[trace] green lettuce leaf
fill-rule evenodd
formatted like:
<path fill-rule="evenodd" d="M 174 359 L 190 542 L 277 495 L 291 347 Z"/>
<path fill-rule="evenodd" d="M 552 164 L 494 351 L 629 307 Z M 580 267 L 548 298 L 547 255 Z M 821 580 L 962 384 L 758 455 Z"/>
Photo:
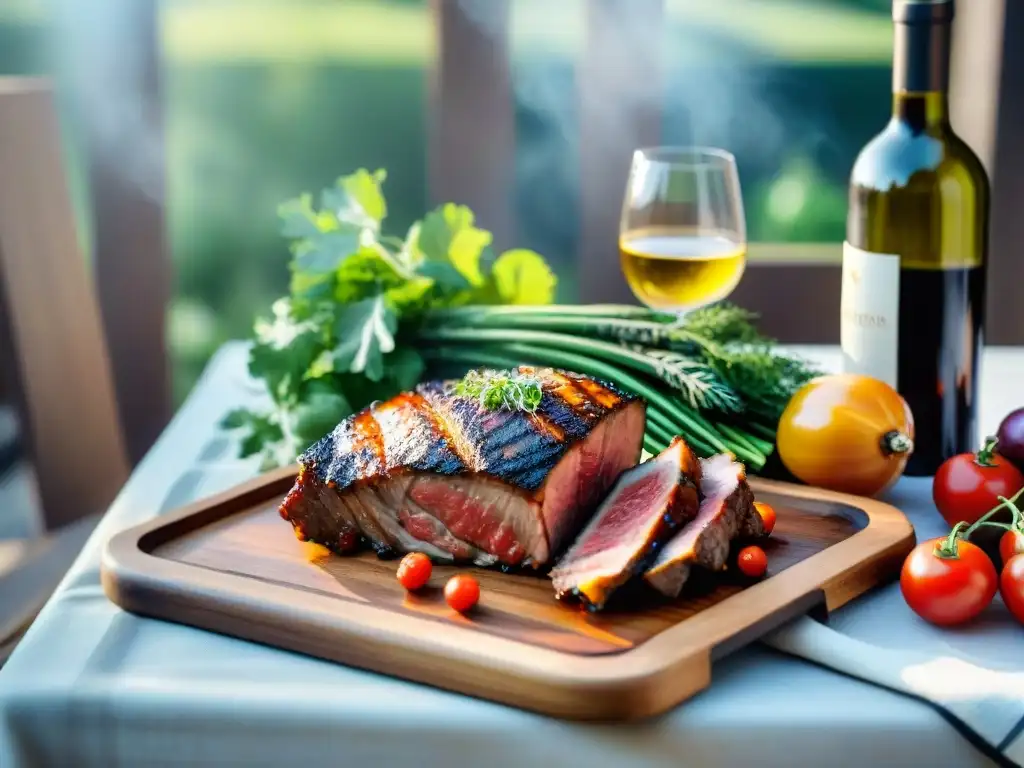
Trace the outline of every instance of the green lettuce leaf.
<path fill-rule="evenodd" d="M 343 394 L 335 389 L 329 378 L 309 382 L 305 388 L 303 400 L 292 412 L 292 431 L 298 444 L 298 450 L 303 450 L 331 431 L 340 421 L 353 413 L 353 409 Z"/>
<path fill-rule="evenodd" d="M 474 226 L 474 214 L 466 207 L 453 204 L 446 204 L 431 212 L 425 217 L 418 233 L 417 247 L 424 260 L 420 266 L 419 271 L 437 281 L 442 287 L 457 290 L 470 286 L 482 286 L 486 280 L 481 270 L 481 256 L 492 241 L 492 233 Z M 458 282 L 456 274 L 465 279 Z"/>
<path fill-rule="evenodd" d="M 557 278 L 540 255 L 528 249 L 517 249 L 504 252 L 493 264 L 491 276 L 497 296 L 497 303 L 509 304 L 538 305 L 550 304 L 554 300 Z"/>
<path fill-rule="evenodd" d="M 387 212 L 386 204 L 381 187 L 386 178 L 386 172 L 381 169 L 371 173 L 365 169 L 359 169 L 355 173 L 341 177 L 336 181 L 335 186 L 324 190 L 321 196 L 321 207 L 332 214 L 340 224 L 353 226 L 358 229 L 368 229 L 378 233 Z"/>
<path fill-rule="evenodd" d="M 360 230 L 350 225 L 344 225 L 338 229 L 328 232 L 315 234 L 296 243 L 293 247 L 294 258 L 293 267 L 294 271 L 311 275 L 325 275 L 335 271 L 347 260 L 360 250 Z"/>
<path fill-rule="evenodd" d="M 312 196 L 307 193 L 297 198 L 284 202 L 278 206 L 278 215 L 281 221 L 280 232 L 283 236 L 289 239 L 297 239 L 311 237 L 337 228 L 338 223 L 335 217 L 328 212 L 320 213 L 314 210 L 312 206 Z"/>
<path fill-rule="evenodd" d="M 353 373 L 364 373 L 371 381 L 380 381 L 384 374 L 383 356 L 395 349 L 394 333 L 397 329 L 398 318 L 386 304 L 383 295 L 349 304 L 341 308 L 335 322 L 335 337 L 339 340 L 333 351 L 335 370 Z"/>
<path fill-rule="evenodd" d="M 363 246 L 339 267 L 335 274 L 336 281 L 333 298 L 336 303 L 345 304 L 376 296 L 383 291 L 404 285 L 406 280 L 391 261 L 385 259 L 377 248 L 370 246 Z"/>
<path fill-rule="evenodd" d="M 399 391 L 409 390 L 419 383 L 425 369 L 425 364 L 421 356 L 412 348 L 403 346 L 396 349 L 384 358 L 390 375 Z"/>
<path fill-rule="evenodd" d="M 255 339 L 250 351 L 249 370 L 253 377 L 263 379 L 266 383 L 271 397 L 279 403 L 297 398 L 299 385 L 310 366 L 320 353 L 324 343 L 323 322 L 319 317 L 298 321 L 292 316 L 290 302 L 286 299 L 279 299 L 272 307 L 273 317 L 268 320 L 264 318 L 257 319 L 254 326 Z"/>

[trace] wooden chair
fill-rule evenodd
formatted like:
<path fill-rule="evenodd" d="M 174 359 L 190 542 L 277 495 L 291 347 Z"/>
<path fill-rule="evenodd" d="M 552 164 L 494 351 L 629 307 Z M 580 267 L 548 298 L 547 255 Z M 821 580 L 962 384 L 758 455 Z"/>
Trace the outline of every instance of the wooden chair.
<path fill-rule="evenodd" d="M 89 270 L 79 248 L 71 202 L 61 160 L 62 152 L 53 93 L 46 81 L 18 79 L 0 80 L 0 289 L 13 360 L 9 370 L 15 380 L 15 390 L 27 430 L 27 445 L 40 482 L 40 492 L 47 528 L 54 528 L 100 510 L 109 502 L 128 476 L 128 465 L 100 314 Z"/>
<path fill-rule="evenodd" d="M 72 207 L 62 163 L 62 150 L 53 92 L 47 80 L 0 78 L 0 329 L 3 337 L 0 352 L 4 382 L 19 407 L 27 451 L 36 476 L 46 537 L 30 540 L 0 542 L 0 660 L 9 650 L 60 580 L 103 511 L 128 477 L 129 469 L 99 308 L 88 266 L 79 248 Z M 0 507 L 0 515 L 17 512 Z"/>

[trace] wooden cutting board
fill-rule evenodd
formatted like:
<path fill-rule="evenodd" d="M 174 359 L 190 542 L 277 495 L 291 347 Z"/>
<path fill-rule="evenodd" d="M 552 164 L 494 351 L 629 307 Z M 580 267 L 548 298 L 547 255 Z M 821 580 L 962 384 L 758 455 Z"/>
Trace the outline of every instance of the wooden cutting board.
<path fill-rule="evenodd" d="M 679 599 L 670 601 L 637 591 L 629 609 L 590 614 L 556 602 L 547 578 L 471 568 L 483 588 L 480 604 L 467 616 L 456 615 L 443 603 L 442 586 L 455 567 L 437 567 L 423 594 L 408 594 L 395 582 L 396 561 L 380 561 L 372 553 L 340 558 L 318 545 L 298 541 L 276 507 L 295 479 L 296 466 L 257 478 L 227 492 L 116 535 L 107 543 L 101 578 L 109 599 L 134 613 L 182 623 L 560 717 L 589 720 L 633 719 L 661 713 L 710 685 L 713 662 L 798 615 L 820 608 L 832 610 L 894 576 L 915 541 L 912 527 L 900 510 L 876 501 L 782 483 L 756 480 L 751 483 L 758 498 L 775 506 L 779 521 L 765 547 L 770 563 L 767 578 L 753 584 L 723 573 L 695 581 Z"/>

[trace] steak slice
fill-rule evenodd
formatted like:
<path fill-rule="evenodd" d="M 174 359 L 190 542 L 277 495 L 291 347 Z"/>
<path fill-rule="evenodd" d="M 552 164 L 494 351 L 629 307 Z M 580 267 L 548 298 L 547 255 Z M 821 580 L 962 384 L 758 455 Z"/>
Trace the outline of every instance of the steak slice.
<path fill-rule="evenodd" d="M 696 518 L 684 526 L 664 547 L 653 565 L 643 574 L 647 583 L 666 596 L 675 597 L 680 594 L 690 575 L 694 565 L 711 570 L 721 570 L 725 566 L 732 540 L 739 536 L 761 536 L 764 531 L 760 516 L 753 507 L 754 496 L 746 480 L 745 468 L 728 455 L 722 454 L 701 461 L 702 471 L 701 489 L 703 498 Z"/>
<path fill-rule="evenodd" d="M 604 606 L 611 594 L 644 568 L 659 545 L 671 536 L 674 529 L 697 515 L 699 503 L 698 493 L 701 471 L 699 461 L 683 440 L 677 437 L 663 452 L 656 457 L 622 474 L 590 523 L 551 574 L 557 597 L 564 598 L 571 595 L 579 598 L 589 609 L 598 610 Z"/>
<path fill-rule="evenodd" d="M 321 543 L 339 553 L 350 552 L 365 540 L 382 556 L 418 550 L 442 562 L 544 566 L 591 516 L 599 500 L 623 470 L 636 464 L 640 454 L 645 420 L 644 402 L 608 384 L 569 372 L 521 367 L 518 372 L 539 378 L 543 396 L 535 413 L 485 409 L 477 399 L 453 395 L 453 382 L 429 382 L 348 418 L 299 458 L 300 471 L 295 485 L 281 506 L 281 515 L 294 525 L 297 535 Z"/>

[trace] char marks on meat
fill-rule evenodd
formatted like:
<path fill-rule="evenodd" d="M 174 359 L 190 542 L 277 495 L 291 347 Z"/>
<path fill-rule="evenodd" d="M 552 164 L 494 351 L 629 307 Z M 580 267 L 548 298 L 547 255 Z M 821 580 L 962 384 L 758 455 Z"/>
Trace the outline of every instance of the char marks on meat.
<path fill-rule="evenodd" d="M 739 536 L 754 537 L 763 535 L 764 530 L 760 516 L 753 507 L 754 496 L 747 482 L 744 467 L 727 455 L 718 455 L 701 461 L 701 491 L 703 497 L 696 518 L 687 524 L 665 545 L 654 563 L 644 574 L 645 581 L 659 591 L 669 597 L 679 596 L 695 565 L 715 572 L 724 568 L 732 541 Z"/>
<path fill-rule="evenodd" d="M 591 609 L 597 610 L 603 607 L 613 592 L 626 583 L 647 565 L 661 543 L 670 537 L 675 529 L 697 515 L 699 503 L 698 489 L 701 473 L 699 461 L 683 440 L 677 437 L 663 452 L 656 457 L 622 474 L 588 525 L 551 574 L 558 597 L 575 596 Z"/>
<path fill-rule="evenodd" d="M 453 382 L 428 382 L 346 419 L 299 458 L 299 477 L 281 507 L 281 515 L 293 524 L 297 535 L 343 553 L 352 551 L 364 539 L 382 556 L 420 550 L 438 561 L 543 566 L 559 553 L 589 518 L 603 496 L 622 471 L 635 465 L 641 450 L 645 417 L 644 402 L 608 383 L 560 370 L 520 367 L 519 372 L 540 379 L 543 395 L 536 412 L 485 409 L 476 399 L 453 395 Z"/>

